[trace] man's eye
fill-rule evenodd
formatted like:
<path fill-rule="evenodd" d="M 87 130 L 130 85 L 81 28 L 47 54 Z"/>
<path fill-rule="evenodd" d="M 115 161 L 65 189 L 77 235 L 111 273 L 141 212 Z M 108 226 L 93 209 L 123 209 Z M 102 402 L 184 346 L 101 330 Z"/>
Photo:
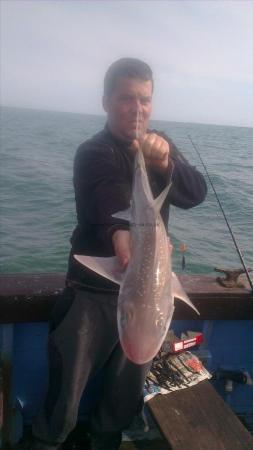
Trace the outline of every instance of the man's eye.
<path fill-rule="evenodd" d="M 133 99 L 129 96 L 123 96 L 122 95 L 121 100 L 127 102 L 132 100 Z"/>
<path fill-rule="evenodd" d="M 144 105 L 148 105 L 149 104 L 151 100 L 148 98 L 143 98 L 142 100 L 141 98 L 141 103 Z"/>

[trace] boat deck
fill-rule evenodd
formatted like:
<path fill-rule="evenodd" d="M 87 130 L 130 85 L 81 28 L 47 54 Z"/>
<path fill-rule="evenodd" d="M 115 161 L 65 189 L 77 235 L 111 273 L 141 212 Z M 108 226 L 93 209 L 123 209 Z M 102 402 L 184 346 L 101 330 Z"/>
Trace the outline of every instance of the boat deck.
<path fill-rule="evenodd" d="M 42 397 L 47 369 L 46 344 L 48 321 L 51 312 L 64 287 L 64 274 L 47 274 L 6 274 L 0 276 L 1 293 L 0 298 L 0 345 L 2 354 L 1 369 L 2 385 L 0 391 L 0 411 L 2 406 L 0 421 L 3 428 L 2 439 L 7 450 L 6 443 L 16 440 L 20 429 L 14 427 L 15 420 L 28 424 Z M 163 396 L 158 396 L 149 401 L 149 407 L 165 439 L 158 438 L 148 441 L 143 433 L 142 440 L 122 442 L 122 450 L 146 449 L 163 450 L 167 449 L 180 450 L 253 450 L 253 439 L 234 414 L 219 395 L 227 398 L 236 412 L 252 414 L 253 386 L 236 384 L 230 398 L 225 394 L 222 379 L 217 386 L 219 394 L 214 389 L 210 383 L 202 384 Z M 181 302 L 177 301 L 174 321 L 175 331 L 205 330 L 206 344 L 212 358 L 213 371 L 221 367 L 236 370 L 248 369 L 252 377 L 253 358 L 252 336 L 253 330 L 253 298 L 249 289 L 239 288 L 227 289 L 217 284 L 214 277 L 206 276 L 185 276 L 180 277 L 183 286 L 191 299 L 200 312 L 200 317 L 196 317 L 195 313 Z M 26 406 L 21 415 L 15 402 L 21 393 Z M 64 450 L 72 449 L 69 442 Z M 233 442 L 229 441 L 230 434 Z M 36 393 L 34 388 L 36 379 Z M 200 441 L 202 446 L 197 446 Z"/>

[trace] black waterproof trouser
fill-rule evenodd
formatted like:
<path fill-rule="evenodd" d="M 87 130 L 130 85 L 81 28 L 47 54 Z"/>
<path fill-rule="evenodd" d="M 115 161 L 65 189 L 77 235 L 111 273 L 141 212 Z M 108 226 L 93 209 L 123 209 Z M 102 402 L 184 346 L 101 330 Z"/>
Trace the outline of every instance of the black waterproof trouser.
<path fill-rule="evenodd" d="M 63 443 L 70 432 L 76 426 L 79 404 L 88 380 L 95 376 L 103 369 L 102 385 L 98 401 L 90 418 L 91 431 L 98 433 L 117 432 L 127 428 L 141 405 L 144 381 L 151 364 L 137 365 L 129 361 L 125 356 L 120 346 L 117 327 L 117 295 L 70 288 L 66 288 L 62 297 L 58 302 L 53 313 L 49 338 L 49 385 L 45 401 L 33 424 L 33 435 L 41 441 L 53 444 L 57 449 L 57 444 Z"/>

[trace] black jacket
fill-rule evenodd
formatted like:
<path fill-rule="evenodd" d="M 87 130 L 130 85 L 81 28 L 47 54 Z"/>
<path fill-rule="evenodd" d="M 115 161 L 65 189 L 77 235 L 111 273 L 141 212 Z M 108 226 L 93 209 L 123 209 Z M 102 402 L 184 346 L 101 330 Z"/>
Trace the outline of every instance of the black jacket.
<path fill-rule="evenodd" d="M 82 144 L 78 148 L 74 162 L 74 182 L 77 216 L 78 224 L 73 233 L 71 240 L 72 248 L 70 253 L 67 280 L 73 280 L 90 289 L 106 291 L 111 290 L 118 292 L 118 285 L 98 275 L 83 266 L 74 259 L 73 254 L 83 254 L 97 256 L 113 256 L 112 234 L 117 229 L 128 229 L 129 225 L 124 221 L 112 217 L 113 213 L 128 208 L 130 203 L 133 177 L 134 157 L 129 148 L 129 144 L 115 137 L 106 126 L 104 130 Z M 169 142 L 172 161 L 174 168 L 165 177 L 152 169 L 147 170 L 152 191 L 155 197 L 162 191 L 171 179 L 172 186 L 162 207 L 161 213 L 166 229 L 168 222 L 170 204 L 186 209 L 196 206 L 204 200 L 207 192 L 206 184 L 203 175 L 188 163 L 173 143 L 165 134 L 154 131 Z"/>

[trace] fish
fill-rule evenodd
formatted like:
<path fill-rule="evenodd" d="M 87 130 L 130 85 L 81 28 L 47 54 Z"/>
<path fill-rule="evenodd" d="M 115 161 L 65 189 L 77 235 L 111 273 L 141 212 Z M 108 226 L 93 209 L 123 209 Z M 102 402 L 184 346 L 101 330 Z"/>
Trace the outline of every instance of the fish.
<path fill-rule="evenodd" d="M 158 197 L 154 198 L 150 186 L 143 154 L 141 148 L 135 156 L 134 167 L 134 173 L 131 204 L 127 210 L 117 212 L 111 216 L 123 219 L 128 221 L 131 241 L 131 258 L 124 272 L 116 256 L 106 258 L 83 255 L 74 255 L 77 261 L 99 274 L 120 285 L 117 308 L 117 320 L 120 343 L 127 358 L 136 364 L 144 364 L 152 360 L 158 352 L 167 334 L 175 308 L 173 299 L 178 298 L 182 300 L 199 313 L 185 292 L 176 275 L 172 270 L 171 243 L 160 214 L 160 210 L 171 187 L 171 183 L 162 191 Z"/>

